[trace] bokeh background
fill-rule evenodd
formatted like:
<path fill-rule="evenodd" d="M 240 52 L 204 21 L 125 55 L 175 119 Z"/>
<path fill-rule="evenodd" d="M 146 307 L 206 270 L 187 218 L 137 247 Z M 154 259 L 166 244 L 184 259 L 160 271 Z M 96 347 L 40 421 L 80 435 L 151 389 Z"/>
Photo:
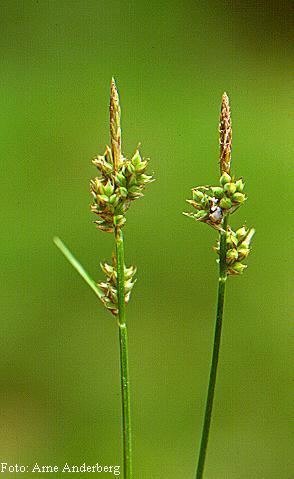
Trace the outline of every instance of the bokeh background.
<path fill-rule="evenodd" d="M 232 219 L 232 226 L 255 225 L 254 247 L 245 276 L 229 279 L 215 405 L 205 473 L 205 479 L 290 479 L 289 384 L 290 368 L 288 311 L 289 307 L 289 199 L 290 149 L 289 128 L 290 2 L 139 1 L 7 0 L 1 1 L 1 116 L 1 271 L 0 454 L 2 462 L 30 464 L 97 463 L 120 464 L 120 400 L 117 329 L 113 319 L 54 246 L 51 238 L 58 233 L 93 276 L 100 280 L 99 260 L 111 258 L 113 236 L 99 232 L 92 223 L 88 182 L 96 172 L 90 161 L 95 154 L 102 153 L 109 139 L 108 124 L 109 85 L 112 74 L 116 77 L 121 95 L 124 152 L 130 155 L 141 140 L 143 154 L 151 158 L 150 167 L 158 180 L 147 189 L 145 198 L 132 205 L 126 229 L 126 263 L 138 265 L 138 279 L 128 311 L 132 389 L 135 477 L 142 479 L 193 479 L 201 431 L 211 355 L 217 282 L 217 267 L 213 250 L 216 232 L 181 215 L 192 186 L 218 182 L 218 119 L 222 92 L 226 90 L 230 96 L 233 120 L 233 171 L 245 178 L 249 200 Z"/>

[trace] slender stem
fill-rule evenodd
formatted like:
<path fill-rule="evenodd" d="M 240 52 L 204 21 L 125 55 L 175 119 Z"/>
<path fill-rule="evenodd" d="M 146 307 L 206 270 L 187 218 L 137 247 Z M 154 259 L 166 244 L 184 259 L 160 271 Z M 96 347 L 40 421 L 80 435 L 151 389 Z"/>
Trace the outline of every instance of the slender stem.
<path fill-rule="evenodd" d="M 123 461 L 124 479 L 132 479 L 132 445 L 131 424 L 130 401 L 130 385 L 128 361 L 128 344 L 127 329 L 125 315 L 125 302 L 124 279 L 124 245 L 123 234 L 120 228 L 117 228 L 115 232 L 116 248 L 117 276 L 118 305 L 119 313 L 118 321 L 119 331 L 120 357 L 121 382 L 122 400 L 122 415 L 123 437 Z"/>
<path fill-rule="evenodd" d="M 226 279 L 227 279 L 226 254 L 226 233 L 228 221 L 228 214 L 223 221 L 223 232 L 220 232 L 220 250 L 219 273 L 218 297 L 214 340 L 213 351 L 208 389 L 204 421 L 202 433 L 198 463 L 196 475 L 196 479 L 202 479 L 203 475 L 207 447 L 209 436 L 213 405 L 216 380 L 220 346 L 222 325 L 224 304 Z"/>

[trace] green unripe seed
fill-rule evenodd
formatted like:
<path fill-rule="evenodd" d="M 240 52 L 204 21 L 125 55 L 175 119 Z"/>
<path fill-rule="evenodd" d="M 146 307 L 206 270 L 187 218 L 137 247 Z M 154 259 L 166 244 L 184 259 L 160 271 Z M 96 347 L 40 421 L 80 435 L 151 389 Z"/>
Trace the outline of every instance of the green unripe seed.
<path fill-rule="evenodd" d="M 98 193 L 102 195 L 106 194 L 105 193 L 105 188 L 102 182 L 98 181 L 96 184 L 97 192 Z"/>
<path fill-rule="evenodd" d="M 237 248 L 238 242 L 238 241 L 233 231 L 229 232 L 227 232 L 226 236 L 226 240 L 227 246 L 236 246 Z"/>
<path fill-rule="evenodd" d="M 219 187 L 212 187 L 211 190 L 214 197 L 218 199 L 222 198 L 224 194 L 224 192 L 223 188 Z"/>
<path fill-rule="evenodd" d="M 236 191 L 236 185 L 234 183 L 230 182 L 231 183 L 226 183 L 224 186 L 224 190 L 227 194 L 231 195 L 235 193 Z"/>
<path fill-rule="evenodd" d="M 192 194 L 193 200 L 200 202 L 204 197 L 204 195 L 201 191 L 195 190 L 193 190 Z"/>
<path fill-rule="evenodd" d="M 242 239 L 246 237 L 247 233 L 248 232 L 244 226 L 241 228 L 240 228 L 236 231 L 236 235 L 238 239 L 238 241 L 242 241 Z"/>
<path fill-rule="evenodd" d="M 200 210 L 195 216 L 196 219 L 201 219 L 206 217 L 208 213 L 204 210 Z"/>
<path fill-rule="evenodd" d="M 244 189 L 245 184 L 244 183 L 242 180 L 243 179 L 238 179 L 240 180 L 237 180 L 235 184 L 236 184 L 236 186 L 237 192 L 238 192 L 242 193 Z"/>
<path fill-rule="evenodd" d="M 246 198 L 244 194 L 237 192 L 234 195 L 233 193 L 232 200 L 234 202 L 236 202 L 241 204 L 244 203 L 244 202 Z"/>
<path fill-rule="evenodd" d="M 203 199 L 201 201 L 201 206 L 204 208 L 208 208 L 210 201 L 209 197 L 206 194 Z"/>
<path fill-rule="evenodd" d="M 249 254 L 250 251 L 249 248 L 239 248 L 238 251 L 238 259 L 241 260 L 246 259 Z"/>
<path fill-rule="evenodd" d="M 242 262 L 237 262 L 232 266 L 232 270 L 236 272 L 237 273 L 241 274 L 243 271 L 247 266 L 241 263 Z"/>
<path fill-rule="evenodd" d="M 125 176 L 121 173 L 117 173 L 116 175 L 116 179 L 120 186 L 125 186 L 126 184 L 126 180 Z"/>
<path fill-rule="evenodd" d="M 110 196 L 109 200 L 110 204 L 114 205 L 115 201 L 116 203 L 117 198 L 116 194 L 114 194 Z"/>
<path fill-rule="evenodd" d="M 132 187 L 137 185 L 137 180 L 136 176 L 132 174 L 129 178 L 128 183 L 128 188 Z"/>
<path fill-rule="evenodd" d="M 232 207 L 232 203 L 230 199 L 228 198 L 222 198 L 220 201 L 220 207 L 223 209 L 230 209 Z"/>
<path fill-rule="evenodd" d="M 145 171 L 147 166 L 147 161 L 143 161 L 141 162 L 134 166 L 136 167 L 135 168 L 136 172 L 140 173 L 141 172 Z"/>
<path fill-rule="evenodd" d="M 140 188 L 136 185 L 134 185 L 132 186 L 128 189 L 129 194 L 130 193 L 136 193 L 140 192 Z"/>
<path fill-rule="evenodd" d="M 123 197 L 127 197 L 128 193 L 128 190 L 126 188 L 122 187 L 120 187 L 119 190 L 121 196 Z"/>
<path fill-rule="evenodd" d="M 127 168 L 128 172 L 131 174 L 133 174 L 135 171 L 135 167 L 130 163 L 128 163 Z"/>
<path fill-rule="evenodd" d="M 113 167 L 112 164 L 106 161 L 103 161 L 103 164 L 102 169 L 107 173 L 109 173 L 113 171 Z"/>
<path fill-rule="evenodd" d="M 131 161 L 134 166 L 136 166 L 140 164 L 141 162 L 141 157 L 139 151 L 137 150 L 133 157 Z"/>
<path fill-rule="evenodd" d="M 104 191 L 105 195 L 110 196 L 112 195 L 114 190 L 114 186 L 112 185 L 110 181 L 108 181 L 108 182 L 104 187 Z"/>
<path fill-rule="evenodd" d="M 229 174 L 225 173 L 221 176 L 220 181 L 220 183 L 223 187 L 226 183 L 230 183 L 231 182 L 231 178 Z"/>
<path fill-rule="evenodd" d="M 236 249 L 231 249 L 229 250 L 228 250 L 226 254 L 226 258 L 228 263 L 232 263 L 238 259 L 238 253 Z"/>
<path fill-rule="evenodd" d="M 109 202 L 109 197 L 105 195 L 97 195 L 97 197 L 100 202 L 105 203 Z"/>

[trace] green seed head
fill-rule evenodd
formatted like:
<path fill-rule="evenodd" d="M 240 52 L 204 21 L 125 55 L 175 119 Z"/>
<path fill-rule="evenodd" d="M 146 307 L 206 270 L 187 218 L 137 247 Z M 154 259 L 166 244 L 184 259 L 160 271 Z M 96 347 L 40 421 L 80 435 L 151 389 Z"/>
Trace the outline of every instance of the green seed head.
<path fill-rule="evenodd" d="M 130 161 L 123 156 L 121 146 L 121 113 L 117 88 L 114 79 L 112 79 L 110 93 L 110 130 L 111 148 L 107 147 L 103 156 L 98 156 L 92 161 L 98 170 L 98 175 L 90 183 L 91 191 L 94 201 L 90 209 L 100 218 L 95 222 L 101 231 L 113 232 L 114 228 L 121 228 L 125 223 L 125 215 L 132 201 L 143 196 L 143 191 L 146 185 L 153 181 L 153 177 L 145 173 L 148 165 L 148 160 L 144 160 L 141 156 L 138 147 Z"/>
<path fill-rule="evenodd" d="M 97 284 L 99 288 L 102 293 L 102 297 L 101 299 L 104 305 L 113 315 L 118 316 L 118 302 L 117 279 L 117 271 L 116 258 L 114 254 L 112 260 L 112 266 L 107 263 L 101 263 L 100 265 L 103 272 L 106 276 L 106 280 Z M 136 268 L 132 266 L 128 268 L 124 265 L 124 284 L 125 304 L 129 301 L 131 292 L 136 281 L 134 277 L 136 273 Z"/>

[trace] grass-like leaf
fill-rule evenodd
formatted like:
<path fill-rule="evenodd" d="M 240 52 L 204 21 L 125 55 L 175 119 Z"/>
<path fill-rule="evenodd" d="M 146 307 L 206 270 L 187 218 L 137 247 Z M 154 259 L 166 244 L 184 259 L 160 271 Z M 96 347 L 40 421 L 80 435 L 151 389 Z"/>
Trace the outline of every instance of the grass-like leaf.
<path fill-rule="evenodd" d="M 62 253 L 74 268 L 80 275 L 90 287 L 98 297 L 100 299 L 102 298 L 103 294 L 95 282 L 86 271 L 83 267 L 77 260 L 65 245 L 59 237 L 54 237 L 53 240 L 55 244 Z"/>

